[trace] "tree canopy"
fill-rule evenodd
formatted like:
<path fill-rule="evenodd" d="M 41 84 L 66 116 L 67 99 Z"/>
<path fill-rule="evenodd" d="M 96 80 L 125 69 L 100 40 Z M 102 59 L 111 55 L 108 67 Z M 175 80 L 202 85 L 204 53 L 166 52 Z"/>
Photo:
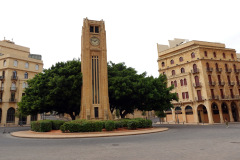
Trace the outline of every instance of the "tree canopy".
<path fill-rule="evenodd" d="M 29 87 L 25 89 L 25 94 L 22 98 L 20 102 L 18 103 L 20 112 L 27 115 L 33 115 L 39 113 L 55 111 L 59 114 L 62 113 L 66 113 L 70 115 L 73 120 L 77 114 L 78 116 L 80 112 L 81 94 L 82 79 L 81 68 L 81 63 L 78 59 L 66 62 L 61 62 L 57 63 L 50 68 L 45 70 L 41 73 L 37 74 L 34 78 L 27 81 Z"/>
<path fill-rule="evenodd" d="M 152 111 L 150 110 L 161 111 L 166 110 L 172 107 L 171 100 L 178 100 L 176 93 L 170 93 L 174 86 L 167 87 L 167 78 L 165 75 L 161 75 L 157 78 L 151 77 L 153 76 L 146 77 L 146 73 L 138 74 L 136 70 L 130 67 L 127 67 L 124 63 L 120 63 L 116 64 L 111 62 L 108 65 L 108 80 L 109 92 L 110 110 L 119 109 L 121 118 L 126 117 L 126 114 L 133 113 L 135 109 L 146 111 Z"/>

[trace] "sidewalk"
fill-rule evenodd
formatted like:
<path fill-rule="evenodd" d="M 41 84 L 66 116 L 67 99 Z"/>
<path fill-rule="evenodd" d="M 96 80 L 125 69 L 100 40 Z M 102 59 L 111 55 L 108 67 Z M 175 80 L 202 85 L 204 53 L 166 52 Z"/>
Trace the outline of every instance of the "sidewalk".
<path fill-rule="evenodd" d="M 166 131 L 169 129 L 167 128 L 148 128 L 146 129 L 131 130 L 117 131 L 110 131 L 96 132 L 78 133 L 62 133 L 62 132 L 58 130 L 49 132 L 42 132 L 24 131 L 12 132 L 11 135 L 15 137 L 28 138 L 32 138 L 49 139 L 47 138 L 54 139 L 75 138 L 85 138 L 102 137 L 121 136 L 135 135 L 142 134 L 146 134 L 159 132 Z"/>

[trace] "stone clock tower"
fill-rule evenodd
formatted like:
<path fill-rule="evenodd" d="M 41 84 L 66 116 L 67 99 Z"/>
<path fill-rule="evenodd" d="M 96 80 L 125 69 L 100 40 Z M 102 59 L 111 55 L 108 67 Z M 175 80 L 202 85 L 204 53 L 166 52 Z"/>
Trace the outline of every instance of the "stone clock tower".
<path fill-rule="evenodd" d="M 112 119 L 112 115 L 111 114 L 109 105 L 108 86 L 107 62 L 106 36 L 105 25 L 103 20 L 97 21 L 89 20 L 86 18 L 83 22 L 82 32 L 81 47 L 81 68 L 83 79 L 82 90 L 80 119 Z"/>

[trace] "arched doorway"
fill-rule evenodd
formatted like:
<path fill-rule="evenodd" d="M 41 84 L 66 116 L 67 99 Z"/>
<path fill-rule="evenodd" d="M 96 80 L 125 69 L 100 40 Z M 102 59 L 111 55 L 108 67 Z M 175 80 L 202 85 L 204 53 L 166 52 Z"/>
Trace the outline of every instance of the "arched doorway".
<path fill-rule="evenodd" d="M 226 118 L 229 122 L 230 120 L 230 119 L 227 105 L 224 101 L 221 106 L 222 108 L 223 118 L 224 122 Z"/>
<path fill-rule="evenodd" d="M 186 116 L 186 123 L 193 123 L 194 121 L 193 111 L 191 106 L 186 106 L 185 110 Z"/>
<path fill-rule="evenodd" d="M 0 122 L 1 124 L 2 114 L 2 109 L 0 107 Z"/>
<path fill-rule="evenodd" d="M 213 119 L 214 123 L 220 123 L 220 118 L 219 111 L 218 107 L 216 103 L 212 103 L 211 108 L 212 109 Z"/>
<path fill-rule="evenodd" d="M 207 110 L 205 106 L 203 105 L 199 105 L 197 109 L 198 115 L 199 124 L 200 123 L 209 123 Z"/>
<path fill-rule="evenodd" d="M 14 123 L 15 121 L 15 109 L 12 107 L 8 109 L 7 114 L 7 123 Z"/>
<path fill-rule="evenodd" d="M 238 111 L 237 106 L 234 101 L 233 103 L 232 101 L 231 106 L 231 108 L 234 121 L 234 122 L 238 122 L 239 120 L 239 115 Z"/>
<path fill-rule="evenodd" d="M 173 121 L 172 112 L 171 108 L 169 108 L 169 109 L 165 111 L 166 117 L 166 122 L 172 122 Z"/>
<path fill-rule="evenodd" d="M 175 118 L 177 123 L 182 122 L 183 122 L 182 112 L 181 107 L 179 107 L 179 106 L 175 108 Z"/>

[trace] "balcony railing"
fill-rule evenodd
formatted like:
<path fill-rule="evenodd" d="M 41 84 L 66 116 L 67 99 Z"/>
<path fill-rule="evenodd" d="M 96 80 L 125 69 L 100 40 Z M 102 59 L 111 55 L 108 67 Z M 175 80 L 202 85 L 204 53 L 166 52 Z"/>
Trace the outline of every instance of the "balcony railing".
<path fill-rule="evenodd" d="M 216 68 L 216 72 L 222 72 L 222 68 Z"/>
<path fill-rule="evenodd" d="M 220 86 L 224 86 L 225 84 L 225 82 L 219 82 L 218 85 Z"/>
<path fill-rule="evenodd" d="M 240 73 L 240 69 L 234 69 L 235 74 L 236 73 Z"/>
<path fill-rule="evenodd" d="M 16 76 L 11 76 L 12 81 L 13 80 L 17 80 L 19 78 Z"/>
<path fill-rule="evenodd" d="M 216 82 L 209 82 L 210 87 L 211 86 L 215 86 L 216 84 Z"/>
<path fill-rule="evenodd" d="M 197 102 L 204 101 L 204 98 L 202 97 L 195 97 L 195 99 Z"/>
<path fill-rule="evenodd" d="M 225 69 L 226 73 L 231 73 L 232 71 L 232 69 Z"/>
<path fill-rule="evenodd" d="M 193 87 L 197 88 L 202 87 L 202 84 L 200 83 L 193 83 Z"/>
<path fill-rule="evenodd" d="M 234 95 L 234 99 L 240 99 L 240 96 L 238 95 Z"/>
<path fill-rule="evenodd" d="M 13 98 L 11 98 L 10 97 L 9 102 L 17 102 L 17 100 Z"/>
<path fill-rule="evenodd" d="M 198 68 L 191 70 L 192 75 L 193 74 L 195 74 L 199 73 L 199 69 Z"/>
<path fill-rule="evenodd" d="M 4 76 L 0 76 L 0 80 L 4 80 L 5 77 Z"/>
<path fill-rule="evenodd" d="M 229 87 L 230 86 L 234 86 L 235 84 L 235 82 L 228 82 Z"/>
<path fill-rule="evenodd" d="M 224 100 L 225 99 L 229 99 L 229 96 L 225 95 L 221 95 L 220 98 L 220 99 Z"/>
<path fill-rule="evenodd" d="M 210 100 L 215 100 L 219 99 L 219 96 L 212 96 L 211 95 Z"/>
<path fill-rule="evenodd" d="M 206 68 L 207 73 L 208 72 L 212 72 L 213 70 L 213 68 Z"/>
<path fill-rule="evenodd" d="M 17 87 L 10 87 L 11 92 L 12 91 L 16 91 L 17 89 Z"/>

